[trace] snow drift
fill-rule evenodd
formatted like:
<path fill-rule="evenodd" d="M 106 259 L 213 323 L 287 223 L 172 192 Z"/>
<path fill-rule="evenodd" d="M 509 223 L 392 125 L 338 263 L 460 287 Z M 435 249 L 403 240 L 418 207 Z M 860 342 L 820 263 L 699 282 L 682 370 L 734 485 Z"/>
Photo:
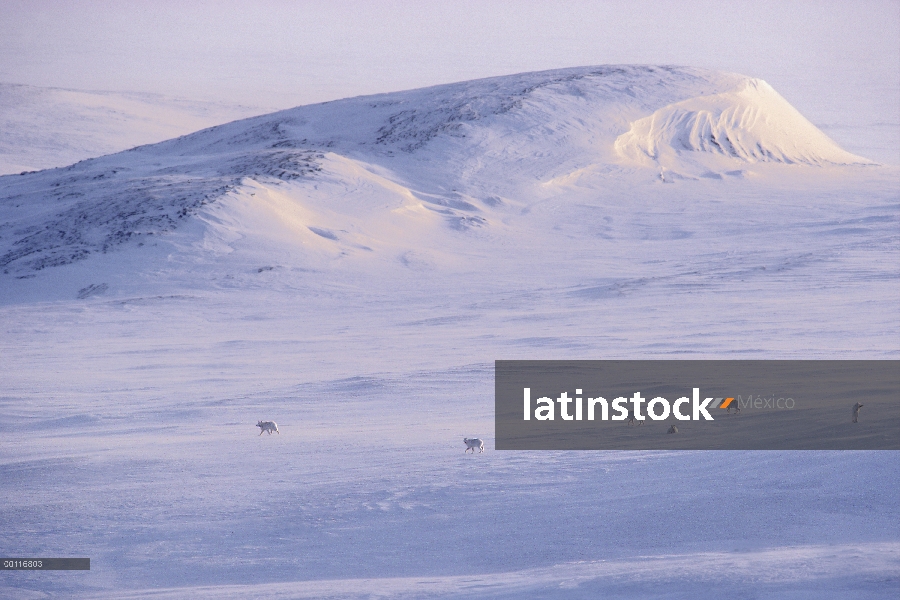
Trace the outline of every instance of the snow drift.
<path fill-rule="evenodd" d="M 741 81 L 734 90 L 719 94 L 691 98 L 665 107 L 648 116 L 633 122 L 629 131 L 618 137 L 615 142 L 616 150 L 623 156 L 639 160 L 649 159 L 671 169 L 680 169 L 679 160 L 688 153 L 704 153 L 750 163 L 764 161 L 813 165 L 834 164 L 864 164 L 868 161 L 844 151 L 805 118 L 764 81 L 750 78 Z"/>

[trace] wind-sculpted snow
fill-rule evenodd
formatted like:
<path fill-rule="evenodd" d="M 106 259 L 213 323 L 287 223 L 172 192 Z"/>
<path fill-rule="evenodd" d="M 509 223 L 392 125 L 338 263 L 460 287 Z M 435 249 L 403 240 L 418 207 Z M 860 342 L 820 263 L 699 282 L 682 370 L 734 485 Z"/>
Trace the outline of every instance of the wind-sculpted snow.
<path fill-rule="evenodd" d="M 679 169 L 678 159 L 687 153 L 706 153 L 751 162 L 764 161 L 817 165 L 828 164 L 864 164 L 870 162 L 841 149 L 790 105 L 764 81 L 747 78 L 737 89 L 725 93 L 694 98 L 670 105 L 632 123 L 631 129 L 616 140 L 615 149 L 624 156 L 640 160 L 647 159 L 672 169 Z"/>

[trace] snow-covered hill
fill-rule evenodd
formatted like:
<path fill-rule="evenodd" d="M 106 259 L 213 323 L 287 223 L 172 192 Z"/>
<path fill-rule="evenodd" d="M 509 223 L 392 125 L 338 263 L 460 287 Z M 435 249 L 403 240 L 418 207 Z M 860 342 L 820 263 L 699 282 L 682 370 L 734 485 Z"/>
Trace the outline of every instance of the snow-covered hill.
<path fill-rule="evenodd" d="M 293 211 L 310 211 L 322 195 L 308 190 L 329 184 L 374 186 L 390 199 L 376 217 L 386 228 L 421 229 L 414 221 L 434 212 L 455 228 L 490 226 L 503 196 L 519 204 L 536 190 L 522 190 L 523 182 L 568 183 L 587 172 L 603 171 L 610 181 L 629 176 L 631 164 L 643 165 L 661 178 L 743 176 L 760 162 L 815 164 L 864 164 L 868 162 L 841 150 L 762 82 L 739 76 L 682 68 L 656 67 L 596 67 L 525 74 L 306 106 L 216 127 L 170 141 L 43 172 L 0 179 L 0 201 L 5 219 L 0 234 L 0 269 L 18 276 L 112 250 L 126 242 L 141 243 L 172 230 L 202 207 L 254 186 L 296 181 L 308 183 L 290 202 Z M 382 230 L 353 233 L 365 247 L 389 242 Z M 359 217 L 359 206 L 328 202 L 329 208 L 352 220 Z M 310 221 L 309 232 L 322 229 Z"/>
<path fill-rule="evenodd" d="M 47 171 L 0 178 L 0 479 L 3 552 L 25 556 L 90 556 L 90 573 L 4 573 L 0 595 L 12 597 L 460 597 L 799 597 L 896 598 L 900 540 L 895 483 L 900 475 L 897 452 L 495 452 L 493 361 L 499 359 L 896 358 L 900 352 L 899 171 L 842 152 L 757 79 L 688 68 L 621 66 L 532 73 L 306 106 L 218 126 L 183 137 Z M 831 429 L 896 423 L 896 409 L 867 403 L 859 423 L 849 421 L 836 423 L 811 408 L 803 415 Z M 486 453 L 464 455 L 463 436 L 484 438 Z M 628 429 L 633 436 L 665 435 L 667 422 Z M 258 436 L 260 419 L 277 421 L 280 434 Z"/>

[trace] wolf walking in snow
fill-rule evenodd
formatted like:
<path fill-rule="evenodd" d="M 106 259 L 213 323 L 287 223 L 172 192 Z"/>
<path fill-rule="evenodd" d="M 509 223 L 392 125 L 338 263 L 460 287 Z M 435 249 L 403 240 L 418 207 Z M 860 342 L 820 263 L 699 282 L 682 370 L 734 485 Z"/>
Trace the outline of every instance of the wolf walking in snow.
<path fill-rule="evenodd" d="M 853 405 L 852 412 L 852 420 L 853 424 L 858 422 L 859 409 L 863 407 L 863 404 L 857 403 Z"/>
<path fill-rule="evenodd" d="M 464 443 L 466 444 L 466 448 L 465 452 L 467 452 L 471 449 L 474 455 L 475 451 L 475 448 L 479 448 L 480 452 L 484 452 L 484 444 L 482 440 L 477 438 L 474 439 L 464 438 Z"/>
<path fill-rule="evenodd" d="M 260 428 L 261 430 L 259 435 L 263 435 L 261 434 L 267 430 L 270 436 L 273 431 L 280 434 L 280 433 L 275 422 L 269 421 L 259 421 L 256 426 Z"/>
<path fill-rule="evenodd" d="M 634 409 L 629 409 L 628 414 L 627 423 L 630 427 L 636 424 L 640 426 L 645 424 L 646 418 L 642 419 L 637 419 Z"/>

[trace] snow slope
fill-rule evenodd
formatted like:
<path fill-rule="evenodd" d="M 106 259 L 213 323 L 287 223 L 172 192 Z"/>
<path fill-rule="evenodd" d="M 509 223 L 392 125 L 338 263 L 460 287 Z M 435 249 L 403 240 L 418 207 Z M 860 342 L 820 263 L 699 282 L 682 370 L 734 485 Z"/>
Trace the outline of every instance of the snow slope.
<path fill-rule="evenodd" d="M 268 112 L 264 108 L 209 102 L 200 102 L 150 94 L 93 92 L 0 83 L 0 175 L 65 166 L 80 160 L 120 151 L 139 145 L 158 142 L 206 127 Z"/>
<path fill-rule="evenodd" d="M 24 556 L 91 556 L 90 573 L 4 573 L 7 595 L 22 597 L 452 597 L 594 597 L 717 598 L 727 596 L 894 598 L 898 590 L 897 455 L 889 452 L 497 452 L 492 448 L 494 359 L 731 358 L 897 358 L 898 323 L 898 170 L 843 154 L 755 79 L 688 68 L 613 66 L 532 73 L 307 106 L 222 125 L 173 140 L 38 173 L 0 178 L 0 484 L 6 503 L 0 524 L 3 552 Z M 890 407 L 867 406 L 858 426 L 897 418 Z M 485 439 L 486 453 L 464 455 L 463 436 Z M 281 434 L 258 436 L 259 419 L 277 421 Z"/>

